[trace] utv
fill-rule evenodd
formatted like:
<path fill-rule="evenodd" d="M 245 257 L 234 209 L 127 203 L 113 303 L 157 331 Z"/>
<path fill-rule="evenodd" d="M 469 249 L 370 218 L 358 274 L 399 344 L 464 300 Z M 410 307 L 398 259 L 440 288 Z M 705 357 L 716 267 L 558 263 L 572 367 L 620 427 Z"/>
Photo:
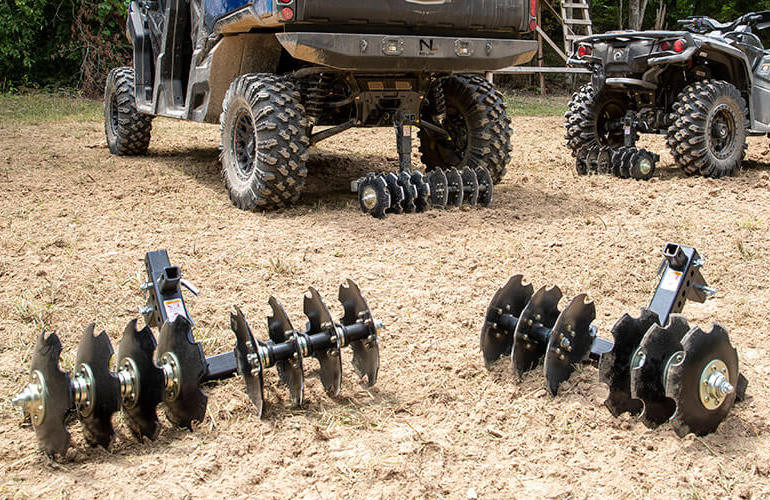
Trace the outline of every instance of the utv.
<path fill-rule="evenodd" d="M 154 115 L 219 124 L 222 174 L 232 202 L 241 209 L 254 210 L 278 207 L 298 200 L 307 174 L 305 163 L 309 146 L 353 127 L 396 126 L 402 170 L 408 169 L 412 125 L 418 129 L 422 159 L 427 170 L 446 167 L 486 168 L 495 183 L 503 177 L 510 152 L 510 125 L 500 93 L 482 77 L 483 73 L 530 61 L 538 47 L 534 40 L 521 40 L 522 34 L 536 29 L 537 0 L 394 0 L 367 2 L 356 0 L 132 0 L 129 9 L 126 32 L 133 45 L 133 68 L 116 68 L 108 76 L 105 91 L 105 129 L 110 151 L 119 155 L 143 155 L 148 149 Z"/>
<path fill-rule="evenodd" d="M 731 23 L 721 23 L 706 17 L 693 17 L 679 21 L 683 31 L 622 31 L 587 37 L 578 41 L 568 64 L 592 70 L 592 81 L 573 95 L 566 117 L 566 139 L 569 147 L 578 158 L 578 170 L 582 169 L 580 156 L 592 147 L 598 146 L 616 151 L 611 156 L 614 170 L 622 169 L 628 174 L 630 155 L 623 152 L 632 150 L 639 133 L 666 134 L 668 145 L 677 164 L 687 173 L 717 178 L 735 173 L 745 155 L 747 135 L 762 135 L 770 132 L 770 53 L 763 48 L 769 41 L 770 11 L 745 14 Z M 641 178 L 650 176 L 649 161 L 636 174 Z"/>

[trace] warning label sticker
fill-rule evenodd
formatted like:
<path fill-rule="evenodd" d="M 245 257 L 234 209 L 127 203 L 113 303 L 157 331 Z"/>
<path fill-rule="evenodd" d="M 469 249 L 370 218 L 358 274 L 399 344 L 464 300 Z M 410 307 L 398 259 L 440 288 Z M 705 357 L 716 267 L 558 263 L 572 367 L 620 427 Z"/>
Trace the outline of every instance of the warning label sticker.
<path fill-rule="evenodd" d="M 164 301 L 164 306 L 169 322 L 173 322 L 178 316 L 182 316 L 186 317 L 186 315 L 183 303 L 181 299 L 173 299 Z"/>
<path fill-rule="evenodd" d="M 661 289 L 669 291 L 675 292 L 679 289 L 679 284 L 682 278 L 682 272 L 671 270 L 673 269 L 668 268 L 665 272 L 660 285 Z"/>

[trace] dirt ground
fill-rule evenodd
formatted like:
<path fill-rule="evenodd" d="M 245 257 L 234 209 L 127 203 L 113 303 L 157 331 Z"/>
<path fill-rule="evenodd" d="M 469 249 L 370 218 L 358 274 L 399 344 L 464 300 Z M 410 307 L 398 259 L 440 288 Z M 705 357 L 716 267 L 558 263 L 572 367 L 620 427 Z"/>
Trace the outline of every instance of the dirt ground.
<path fill-rule="evenodd" d="M 321 144 L 310 157 L 310 183 L 299 206 L 266 214 L 243 213 L 232 207 L 219 179 L 216 127 L 156 119 L 149 157 L 119 158 L 108 154 L 100 121 L 0 125 L 0 497 L 117 497 L 404 498 L 770 497 L 770 381 L 769 313 L 770 233 L 770 155 L 767 138 L 751 139 L 748 167 L 736 177 L 718 181 L 684 177 L 673 165 L 661 138 L 646 138 L 643 143 L 664 156 L 658 176 L 647 183 L 604 177 L 577 177 L 562 139 L 561 117 L 514 118 L 515 146 L 507 177 L 496 190 L 493 207 L 390 216 L 384 222 L 359 213 L 348 181 L 371 170 L 397 168 L 393 133 L 387 129 L 350 132 Z M 235 303 L 244 309 L 256 334 L 265 339 L 268 296 L 280 298 L 296 325 L 303 325 L 302 296 L 308 286 L 317 287 L 336 316 L 341 315 L 336 289 L 347 277 L 357 281 L 376 317 L 388 324 L 382 337 L 379 383 L 369 390 L 359 383 L 345 352 L 342 392 L 335 401 L 323 394 L 314 359 L 307 364 L 306 408 L 294 410 L 273 369 L 266 377 L 266 412 L 256 419 L 239 378 L 209 386 L 207 418 L 192 432 L 172 428 L 167 421 L 156 442 L 135 442 L 120 416 L 114 417 L 118 436 L 110 451 L 87 448 L 77 422 L 70 423 L 74 444 L 64 461 L 52 461 L 38 451 L 34 433 L 9 401 L 25 382 L 34 341 L 43 328 L 58 331 L 64 345 L 62 365 L 70 370 L 84 325 L 92 321 L 107 331 L 115 344 L 142 301 L 139 289 L 144 252 L 164 248 L 203 293 L 187 302 L 197 323 L 196 337 L 209 355 L 233 348 L 228 314 Z M 704 329 L 717 320 L 728 328 L 749 382 L 749 400 L 737 405 L 715 435 L 679 439 L 667 425 L 651 431 L 627 415 L 616 419 L 601 405 L 608 392 L 591 365 L 582 366 L 554 399 L 546 394 L 539 369 L 517 382 L 507 361 L 485 370 L 479 349 L 479 334 L 488 300 L 511 274 L 521 273 L 536 286 L 560 285 L 566 300 L 584 291 L 597 301 L 597 328 L 604 337 L 623 312 L 635 314 L 652 297 L 662 246 L 670 240 L 695 246 L 710 259 L 703 274 L 720 293 L 706 304 L 687 304 L 685 314 Z"/>

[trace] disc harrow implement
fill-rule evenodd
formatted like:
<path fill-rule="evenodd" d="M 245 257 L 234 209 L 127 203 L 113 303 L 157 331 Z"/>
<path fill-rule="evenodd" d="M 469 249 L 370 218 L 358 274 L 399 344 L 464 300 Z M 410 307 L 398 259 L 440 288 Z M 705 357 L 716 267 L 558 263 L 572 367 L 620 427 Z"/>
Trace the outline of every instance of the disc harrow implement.
<path fill-rule="evenodd" d="M 611 175 L 625 179 L 648 180 L 653 177 L 657 164 L 660 160 L 660 156 L 645 149 L 631 146 L 622 146 L 615 149 L 604 146 L 584 146 L 575 153 L 575 167 L 578 175 Z"/>
<path fill-rule="evenodd" d="M 56 333 L 41 333 L 34 350 L 28 384 L 13 401 L 30 419 L 41 447 L 50 456 L 64 456 L 70 445 L 70 434 L 66 424 L 67 415 L 73 410 L 81 424 L 86 442 L 92 446 L 109 447 L 115 436 L 112 416 L 121 410 L 132 433 L 139 439 L 157 437 L 161 427 L 157 406 L 163 403 L 168 420 L 175 426 L 190 429 L 205 418 L 208 397 L 201 387 L 205 383 L 239 376 L 244 379 L 247 394 L 260 417 L 264 409 L 263 372 L 275 365 L 281 382 L 287 386 L 294 406 L 302 406 L 304 401 L 304 367 L 312 356 L 318 360 L 320 378 L 326 393 L 334 398 L 339 394 L 342 377 L 341 348 L 350 347 L 353 352 L 353 367 L 369 387 L 376 383 L 379 367 L 379 332 L 383 325 L 374 319 L 357 285 L 350 280 L 340 286 L 338 296 L 345 314 L 336 322 L 319 294 L 312 286 L 304 297 L 304 312 L 309 321 L 305 330 L 293 328 L 285 310 L 274 296 L 268 301 L 273 314 L 267 318 L 268 340 L 255 338 L 243 312 L 236 306 L 230 317 L 230 325 L 236 339 L 235 349 L 207 358 L 193 334 L 193 323 L 182 296 L 182 286 L 197 295 L 197 288 L 181 279 L 180 268 L 170 265 L 166 251 L 148 252 L 145 259 L 148 281 L 141 287 L 148 295 L 147 304 L 140 310 L 147 325 L 139 331 L 136 318 L 128 323 L 118 347 L 117 365 L 112 372 L 110 366 L 113 350 L 109 336 L 103 331 L 96 336 L 93 323 L 86 328 L 78 348 L 74 369 L 67 373 L 60 368 L 61 341 Z M 152 327 L 160 330 L 157 342 Z"/>
<path fill-rule="evenodd" d="M 712 433 L 727 416 L 735 401 L 744 399 L 748 381 L 738 370 L 738 356 L 725 328 L 716 322 L 708 333 L 696 326 L 691 327 L 681 312 L 687 300 L 702 302 L 715 293 L 706 283 L 700 271 L 705 262 L 694 248 L 668 242 L 663 251 L 664 259 L 659 271 L 660 279 L 650 304 L 636 317 L 626 314 L 617 321 L 612 330 L 612 340 L 601 338 L 591 324 L 595 317 L 595 305 L 580 294 L 562 311 L 558 310 L 562 295 L 558 287 L 534 289 L 531 284 L 525 284 L 521 275 L 513 276 L 494 296 L 488 308 L 481 334 L 481 348 L 485 364 L 489 369 L 501 356 L 510 356 L 514 371 L 521 379 L 522 373 L 536 368 L 542 359 L 546 388 L 550 394 L 556 395 L 562 382 L 567 381 L 579 362 L 598 362 L 600 381 L 609 386 L 609 394 L 604 404 L 615 417 L 626 412 L 638 416 L 647 427 L 654 428 L 668 422 L 680 438 L 691 432 L 700 435 Z"/>

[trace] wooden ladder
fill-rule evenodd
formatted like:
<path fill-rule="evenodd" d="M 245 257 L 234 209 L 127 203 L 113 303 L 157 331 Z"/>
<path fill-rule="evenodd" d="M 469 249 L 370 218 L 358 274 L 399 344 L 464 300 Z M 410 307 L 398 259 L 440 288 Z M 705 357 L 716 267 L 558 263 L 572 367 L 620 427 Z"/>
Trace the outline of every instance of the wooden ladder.
<path fill-rule="evenodd" d="M 575 40 L 592 34 L 592 23 L 589 12 L 589 6 L 587 0 L 564 0 L 560 2 L 561 12 L 561 18 L 563 22 L 564 42 L 565 54 L 572 55 L 573 45 Z"/>

